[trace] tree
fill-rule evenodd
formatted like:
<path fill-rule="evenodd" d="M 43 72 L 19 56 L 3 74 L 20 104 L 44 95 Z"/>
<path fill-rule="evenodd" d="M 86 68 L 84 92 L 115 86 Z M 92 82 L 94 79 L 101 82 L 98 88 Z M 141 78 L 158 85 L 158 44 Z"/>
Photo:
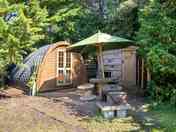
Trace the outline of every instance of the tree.
<path fill-rule="evenodd" d="M 13 3 L 9 2 L 6 0 L 1 0 L 0 4 L 0 10 L 1 14 L 0 19 L 0 26 L 1 24 L 0 31 L 0 48 L 1 48 L 0 52 L 2 59 L 8 63 L 6 64 L 16 63 L 20 62 L 23 58 L 25 56 L 30 52 L 32 51 L 36 42 L 44 38 L 44 31 L 45 27 L 47 24 L 47 12 L 45 8 L 40 8 L 39 3 L 37 0 L 32 0 L 27 6 L 25 2 Z"/>
<path fill-rule="evenodd" d="M 96 1 L 87 0 L 91 8 L 90 8 L 95 15 L 97 11 L 98 13 L 101 15 L 96 15 L 101 17 L 102 15 L 100 14 L 104 14 L 106 15 L 105 19 L 101 19 L 102 22 L 103 20 L 103 31 L 111 34 L 132 39 L 135 34 L 135 31 L 137 31 L 139 26 L 138 25 L 138 17 L 137 12 L 138 14 L 138 9 L 143 8 L 143 7 L 147 2 L 149 0 L 110 0 L 102 2 L 101 0 L 99 1 L 94 0 Z M 97 9 L 99 9 L 99 5 L 104 5 L 104 6 L 100 8 L 104 8 L 104 13 L 100 13 L 98 12 L 102 12 Z M 103 3 L 105 4 L 100 4 Z"/>
<path fill-rule="evenodd" d="M 139 16 L 140 20 L 139 18 L 140 24 L 141 24 L 140 29 L 137 33 L 137 35 L 136 39 L 140 48 L 138 53 L 145 59 L 146 65 L 149 68 L 152 75 L 152 78 L 156 85 L 153 92 L 156 92 L 159 97 L 159 98 L 163 98 L 159 101 L 167 100 L 165 99 L 171 99 L 172 97 L 176 97 L 176 89 L 175 91 L 176 85 L 175 81 L 176 77 L 176 41 L 176 18 L 175 14 L 176 8 L 176 4 L 175 0 L 167 0 L 169 1 L 161 0 L 152 0 L 154 1 L 150 1 L 149 5 L 145 7 L 145 9 L 140 11 Z M 176 104 L 176 99 L 175 102 Z"/>
<path fill-rule="evenodd" d="M 102 27 L 102 23 L 103 23 L 90 9 L 86 7 L 84 2 L 83 1 L 67 0 L 68 1 L 62 0 L 44 0 L 39 4 L 43 7 L 46 7 L 48 11 L 50 24 L 48 31 L 48 36 L 46 42 L 41 42 L 44 43 L 50 43 L 65 40 L 71 41 L 73 43 L 78 41 L 98 31 L 98 29 L 101 29 Z"/>

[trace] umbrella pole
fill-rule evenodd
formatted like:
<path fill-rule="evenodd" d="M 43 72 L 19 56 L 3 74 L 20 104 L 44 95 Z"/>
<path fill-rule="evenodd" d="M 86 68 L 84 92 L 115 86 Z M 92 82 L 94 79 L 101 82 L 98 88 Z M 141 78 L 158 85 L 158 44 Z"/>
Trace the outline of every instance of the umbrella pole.
<path fill-rule="evenodd" d="M 98 46 L 96 52 L 97 50 L 97 57 L 98 69 L 98 74 L 97 72 L 98 76 L 97 75 L 98 79 L 101 75 L 100 71 L 101 73 L 100 68 L 100 60 L 99 51 Z"/>
<path fill-rule="evenodd" d="M 104 71 L 103 57 L 103 54 L 102 47 L 100 44 L 98 47 L 98 55 L 96 56 L 100 59 L 98 59 L 98 63 L 100 67 L 100 74 L 103 80 L 105 78 Z"/>
<path fill-rule="evenodd" d="M 103 56 L 102 50 L 102 47 L 103 46 L 99 45 L 97 47 L 97 54 L 98 64 L 98 68 L 99 72 L 98 72 L 101 78 L 101 79 L 105 79 L 104 72 Z M 98 85 L 97 84 L 98 90 L 98 92 L 101 99 L 102 99 L 102 90 L 104 86 L 102 85 L 105 85 L 101 82 L 97 83 Z"/>

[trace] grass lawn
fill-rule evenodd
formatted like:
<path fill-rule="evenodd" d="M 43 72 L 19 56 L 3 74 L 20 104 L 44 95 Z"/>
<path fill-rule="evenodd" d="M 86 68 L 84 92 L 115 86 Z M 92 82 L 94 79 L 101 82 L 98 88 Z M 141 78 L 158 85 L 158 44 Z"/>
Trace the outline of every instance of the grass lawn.
<path fill-rule="evenodd" d="M 96 117 L 88 118 L 82 120 L 82 124 L 84 128 L 85 127 L 89 132 L 128 132 L 141 131 L 142 128 L 141 127 L 132 117 L 124 118 L 119 119 L 115 118 L 111 120 L 107 120 L 102 117 L 101 115 L 97 115 Z"/>
<path fill-rule="evenodd" d="M 157 120 L 160 124 L 162 128 L 163 126 L 163 131 L 166 132 L 164 131 L 169 132 L 176 132 L 176 108 L 172 107 L 174 106 L 170 107 L 172 106 L 165 104 L 159 104 L 161 105 L 152 106 L 150 110 L 150 112 L 155 120 Z"/>

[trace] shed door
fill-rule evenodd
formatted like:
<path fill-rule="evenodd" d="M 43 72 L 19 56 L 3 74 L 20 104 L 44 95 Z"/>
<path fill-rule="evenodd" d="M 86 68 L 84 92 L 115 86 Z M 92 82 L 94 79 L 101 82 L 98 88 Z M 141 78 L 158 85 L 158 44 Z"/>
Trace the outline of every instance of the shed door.
<path fill-rule="evenodd" d="M 131 85 L 135 85 L 136 83 L 136 55 L 135 51 L 129 50 L 125 50 L 127 51 L 123 51 L 123 61 L 124 59 L 123 63 L 124 61 L 123 66 L 123 75 L 122 73 L 123 77 L 124 85 L 130 86 Z"/>
<path fill-rule="evenodd" d="M 57 53 L 57 78 L 56 82 L 57 86 L 71 84 L 71 62 L 72 54 L 70 52 L 66 52 L 66 49 L 59 49 Z"/>

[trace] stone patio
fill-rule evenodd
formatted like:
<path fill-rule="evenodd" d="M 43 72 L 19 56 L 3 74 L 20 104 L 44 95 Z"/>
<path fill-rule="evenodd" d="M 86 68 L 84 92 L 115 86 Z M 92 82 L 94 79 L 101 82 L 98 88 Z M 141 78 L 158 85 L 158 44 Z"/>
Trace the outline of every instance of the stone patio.
<path fill-rule="evenodd" d="M 96 102 L 95 100 L 93 101 L 81 101 L 80 98 L 83 94 L 84 96 L 84 92 L 80 92 L 79 90 L 75 89 L 68 89 L 64 90 L 59 90 L 57 91 L 44 93 L 40 94 L 40 96 L 46 97 L 50 99 L 54 102 L 56 103 L 59 102 L 65 103 L 63 104 L 68 107 L 72 110 L 72 112 L 82 116 L 93 116 L 95 115 L 97 110 L 96 106 Z"/>
<path fill-rule="evenodd" d="M 65 106 L 69 107 L 72 111 L 73 112 L 79 114 L 77 115 L 88 116 L 92 116 L 96 115 L 97 111 L 97 109 L 96 102 L 100 99 L 98 99 L 91 101 L 81 101 L 80 98 L 84 93 L 85 92 L 80 92 L 80 91 L 74 88 L 70 89 L 68 89 L 55 91 L 51 92 L 42 93 L 39 95 L 50 99 L 55 103 L 60 102 L 64 103 Z M 132 95 L 131 92 L 129 96 L 128 94 L 128 102 L 131 106 L 133 111 L 142 111 L 142 110 L 144 103 L 144 98 L 138 96 L 133 93 Z"/>

